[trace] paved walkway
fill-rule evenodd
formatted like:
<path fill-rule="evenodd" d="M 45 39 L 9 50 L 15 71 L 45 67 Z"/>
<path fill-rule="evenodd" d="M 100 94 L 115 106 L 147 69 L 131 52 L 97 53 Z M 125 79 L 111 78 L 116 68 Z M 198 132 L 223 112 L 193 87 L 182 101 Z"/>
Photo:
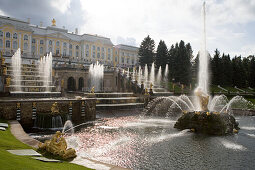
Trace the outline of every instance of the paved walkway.
<path fill-rule="evenodd" d="M 19 140 L 24 143 L 34 148 L 38 148 L 39 141 L 29 136 L 23 129 L 19 122 L 15 120 L 10 120 L 12 121 L 9 121 L 11 133 Z M 80 165 L 90 168 L 94 169 L 107 170 L 128 170 L 128 169 L 120 167 L 114 165 L 108 164 L 93 160 L 83 157 L 76 157 L 71 163 L 79 164 Z"/>

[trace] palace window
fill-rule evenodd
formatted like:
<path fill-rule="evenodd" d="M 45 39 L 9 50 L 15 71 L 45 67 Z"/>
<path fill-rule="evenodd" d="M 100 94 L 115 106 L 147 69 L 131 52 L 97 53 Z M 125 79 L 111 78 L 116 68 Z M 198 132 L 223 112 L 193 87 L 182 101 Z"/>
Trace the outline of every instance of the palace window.
<path fill-rule="evenodd" d="M 93 44 L 93 52 L 95 50 L 95 46 Z"/>
<path fill-rule="evenodd" d="M 44 41 L 42 40 L 40 40 L 40 44 L 44 44 Z"/>
<path fill-rule="evenodd" d="M 59 46 L 59 41 L 57 41 L 56 44 L 56 46 Z"/>
<path fill-rule="evenodd" d="M 70 56 L 72 56 L 72 50 L 70 50 L 69 53 Z"/>
<path fill-rule="evenodd" d="M 86 57 L 90 56 L 89 55 L 89 51 L 86 51 Z"/>
<path fill-rule="evenodd" d="M 13 41 L 13 49 L 17 49 L 17 41 Z"/>
<path fill-rule="evenodd" d="M 3 37 L 3 33 L 0 29 L 0 37 Z"/>
<path fill-rule="evenodd" d="M 132 65 L 134 65 L 134 59 L 132 59 Z"/>
<path fill-rule="evenodd" d="M 124 63 L 124 57 L 122 57 L 122 63 Z"/>
<path fill-rule="evenodd" d="M 27 50 L 28 48 L 28 43 L 24 43 L 24 50 Z"/>
<path fill-rule="evenodd" d="M 28 40 L 28 35 L 24 35 L 24 40 Z"/>
<path fill-rule="evenodd" d="M 100 53 L 98 51 L 97 56 L 97 58 L 100 58 Z"/>
<path fill-rule="evenodd" d="M 97 51 L 100 51 L 100 47 L 97 47 Z"/>
<path fill-rule="evenodd" d="M 63 45 L 66 49 L 67 46 L 67 43 L 65 42 L 64 41 Z"/>
<path fill-rule="evenodd" d="M 6 42 L 6 48 L 10 48 L 10 41 L 8 39 Z"/>
<path fill-rule="evenodd" d="M 115 58 L 115 62 L 117 62 L 117 55 Z"/>
<path fill-rule="evenodd" d="M 32 39 L 32 43 L 36 43 L 36 40 L 34 39 Z"/>
<path fill-rule="evenodd" d="M 102 46 L 102 52 L 104 52 L 104 48 Z"/>
<path fill-rule="evenodd" d="M 102 59 L 104 59 L 104 53 L 102 53 Z"/>
<path fill-rule="evenodd" d="M 50 46 L 49 48 L 49 52 L 52 52 L 52 48 Z"/>
<path fill-rule="evenodd" d="M 66 49 L 64 49 L 63 52 L 63 56 L 66 56 Z"/>
<path fill-rule="evenodd" d="M 127 64 L 129 64 L 129 58 L 127 58 Z"/>
<path fill-rule="evenodd" d="M 72 49 L 72 44 L 69 44 L 69 48 Z"/>
<path fill-rule="evenodd" d="M 3 47 L 3 41 L 4 40 L 0 39 L 0 47 Z"/>
<path fill-rule="evenodd" d="M 86 45 L 86 49 L 88 50 L 89 49 L 89 45 Z"/>
<path fill-rule="evenodd" d="M 17 33 L 14 33 L 13 35 L 13 39 L 17 39 Z"/>
<path fill-rule="evenodd" d="M 49 45 L 52 45 L 52 40 L 49 40 Z"/>
<path fill-rule="evenodd" d="M 10 33 L 8 32 L 6 32 L 6 37 L 9 38 L 10 38 Z"/>
<path fill-rule="evenodd" d="M 93 58 L 95 58 L 95 52 L 93 50 Z"/>
<path fill-rule="evenodd" d="M 57 56 L 60 52 L 59 53 L 59 48 L 57 48 L 56 50 L 56 54 Z"/>
<path fill-rule="evenodd" d="M 77 44 L 76 49 L 77 50 L 79 50 L 79 46 Z"/>
<path fill-rule="evenodd" d="M 35 53 L 35 48 L 36 50 L 35 46 L 32 46 L 32 53 Z"/>
<path fill-rule="evenodd" d="M 122 56 L 124 56 L 124 52 L 122 52 Z"/>
<path fill-rule="evenodd" d="M 43 54 L 43 47 L 40 47 L 40 54 Z"/>
<path fill-rule="evenodd" d="M 77 50 L 76 52 L 76 56 L 78 59 L 79 55 L 79 52 Z"/>

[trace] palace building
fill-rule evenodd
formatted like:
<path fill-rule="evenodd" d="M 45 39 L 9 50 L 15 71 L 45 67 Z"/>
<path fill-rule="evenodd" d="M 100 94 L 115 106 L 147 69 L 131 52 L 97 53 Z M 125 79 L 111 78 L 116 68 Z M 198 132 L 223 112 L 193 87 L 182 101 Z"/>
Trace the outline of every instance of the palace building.
<path fill-rule="evenodd" d="M 88 34 L 78 34 L 78 29 L 75 29 L 75 32 L 70 32 L 66 29 L 57 27 L 55 19 L 52 20 L 52 26 L 44 27 L 41 22 L 40 26 L 31 24 L 30 21 L 22 21 L 17 19 L 4 16 L 0 16 L 0 49 L 4 56 L 11 57 L 18 48 L 21 48 L 22 58 L 34 59 L 38 59 L 50 52 L 52 52 L 54 63 L 62 63 L 67 62 L 83 64 L 89 64 L 98 61 L 102 64 L 110 66 L 131 67 L 137 65 L 138 59 L 138 49 L 137 47 L 120 44 L 116 45 L 113 44 L 110 38 Z"/>

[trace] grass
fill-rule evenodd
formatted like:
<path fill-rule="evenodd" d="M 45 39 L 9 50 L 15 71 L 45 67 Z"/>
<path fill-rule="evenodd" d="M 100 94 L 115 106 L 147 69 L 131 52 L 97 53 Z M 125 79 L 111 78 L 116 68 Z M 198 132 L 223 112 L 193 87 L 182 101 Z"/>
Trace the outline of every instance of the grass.
<path fill-rule="evenodd" d="M 29 156 L 20 156 L 12 154 L 6 151 L 6 150 L 11 149 L 32 149 L 31 147 L 25 144 L 24 144 L 15 138 L 11 133 L 9 128 L 5 131 L 0 131 L 0 169 L 7 170 L 21 169 L 32 170 L 34 169 L 39 170 L 69 170 L 73 169 L 77 170 L 82 169 L 89 169 L 82 166 L 66 162 L 61 163 L 57 163 L 43 162 L 36 160 L 33 159 Z M 6 121 L 0 120 L 0 122 L 4 122 Z"/>

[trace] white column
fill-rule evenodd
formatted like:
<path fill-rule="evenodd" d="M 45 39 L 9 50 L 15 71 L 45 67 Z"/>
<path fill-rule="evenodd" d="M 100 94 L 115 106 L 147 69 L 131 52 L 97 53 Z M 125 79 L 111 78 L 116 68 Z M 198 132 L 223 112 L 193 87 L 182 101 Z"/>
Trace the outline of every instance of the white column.
<path fill-rule="evenodd" d="M 67 56 L 69 56 L 69 43 L 67 41 Z"/>
<path fill-rule="evenodd" d="M 56 41 L 52 40 L 52 53 L 55 54 L 56 53 L 55 48 L 55 42 Z"/>
<path fill-rule="evenodd" d="M 46 39 L 46 53 L 49 53 L 49 47 L 48 49 L 49 44 L 49 40 Z"/>
<path fill-rule="evenodd" d="M 21 33 L 19 33 L 19 48 L 21 48 Z M 5 42 L 4 43 L 5 45 Z"/>
<path fill-rule="evenodd" d="M 39 40 L 36 40 L 37 45 L 37 49 L 36 52 L 38 56 L 39 54 Z"/>
<path fill-rule="evenodd" d="M 28 53 L 31 54 L 31 50 L 32 40 L 31 35 L 28 35 Z"/>

